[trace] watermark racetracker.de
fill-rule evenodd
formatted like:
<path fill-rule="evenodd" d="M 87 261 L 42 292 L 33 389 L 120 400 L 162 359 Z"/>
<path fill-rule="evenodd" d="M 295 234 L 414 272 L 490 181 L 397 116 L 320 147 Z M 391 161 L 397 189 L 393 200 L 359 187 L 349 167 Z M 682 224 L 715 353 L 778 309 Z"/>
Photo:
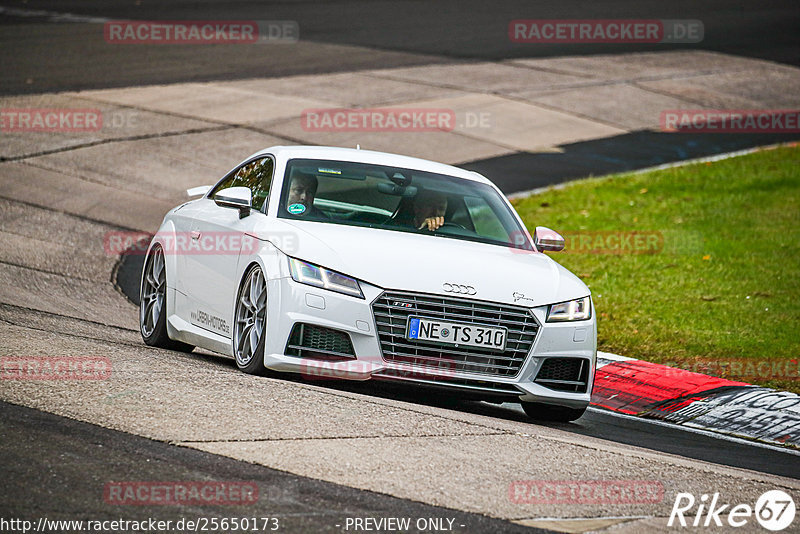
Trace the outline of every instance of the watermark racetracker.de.
<path fill-rule="evenodd" d="M 133 256 L 146 254 L 153 239 L 157 238 L 165 255 L 226 255 L 253 254 L 257 252 L 262 242 L 268 241 L 286 253 L 296 252 L 298 245 L 296 235 L 288 232 L 271 232 L 257 237 L 240 232 L 224 231 L 199 232 L 195 231 L 161 232 L 155 235 L 147 232 L 127 231 L 111 231 L 104 234 L 103 247 L 105 254 L 111 256 L 128 255 Z"/>
<path fill-rule="evenodd" d="M 310 132 L 450 132 L 455 130 L 474 129 L 486 130 L 493 127 L 493 113 L 486 111 L 462 111 L 457 113 L 455 109 L 441 108 L 320 108 L 303 110 L 300 117 L 302 130 Z"/>
<path fill-rule="evenodd" d="M 251 505 L 259 501 L 259 487 L 255 482 L 245 481 L 112 481 L 105 484 L 103 491 L 103 499 L 105 503 L 112 505 L 122 505 L 145 506 L 153 505 L 174 506 L 233 505 Z"/>
<path fill-rule="evenodd" d="M 300 373 L 304 380 L 359 380 L 369 377 L 375 380 L 426 380 L 430 381 L 443 380 L 454 377 L 456 373 L 456 366 L 455 362 L 440 361 L 437 365 L 423 369 L 408 365 L 395 364 L 391 367 L 385 367 L 382 358 L 377 357 L 358 360 L 330 361 L 325 363 L 304 361 L 301 365 Z M 325 358 L 326 354 L 315 354 L 319 358 Z M 376 370 L 380 372 L 373 375 Z"/>
<path fill-rule="evenodd" d="M 700 361 L 666 362 L 667 369 L 663 370 L 666 376 L 683 377 L 690 378 L 691 372 L 744 382 L 751 382 L 769 380 L 800 380 L 800 365 L 797 359 L 789 360 L 776 360 L 735 358 L 713 361 Z"/>
<path fill-rule="evenodd" d="M 161 520 L 157 518 L 149 517 L 138 519 L 109 518 L 95 519 L 55 519 L 41 516 L 36 520 L 0 517 L 0 532 L 20 532 L 24 534 L 31 532 L 47 533 L 52 532 L 64 533 L 83 532 L 104 532 L 121 533 L 125 532 L 150 533 L 162 532 L 169 533 L 198 532 L 256 532 L 281 531 L 280 518 L 259 516 L 233 517 L 219 517 L 215 515 L 184 517 L 174 520 Z"/>
<path fill-rule="evenodd" d="M 701 20 L 600 19 L 519 19 L 510 21 L 508 28 L 509 39 L 515 43 L 540 44 L 559 43 L 697 43 L 702 41 L 704 36 L 704 26 Z"/>
<path fill-rule="evenodd" d="M 671 254 L 696 254 L 702 251 L 704 239 L 700 232 L 679 230 L 564 230 L 559 233 L 564 240 L 564 248 L 556 254 L 638 255 Z M 522 253 L 530 251 L 530 240 L 524 232 L 515 231 L 509 236 L 513 251 Z"/>
<path fill-rule="evenodd" d="M 11 356 L 1 356 L 0 361 L 0 380 L 65 380 L 69 381 L 80 380 L 105 380 L 110 378 L 112 369 L 111 360 L 107 357 L 84 356 L 78 357 L 59 356 L 55 357 Z"/>
<path fill-rule="evenodd" d="M 145 44 L 150 45 L 200 45 L 223 44 L 265 44 L 296 43 L 299 39 L 299 24 L 292 20 L 214 20 L 138 21 L 117 20 L 106 22 L 104 26 L 104 39 L 108 44 L 121 45 Z"/>
<path fill-rule="evenodd" d="M 663 501 L 664 495 L 664 486 L 659 480 L 520 480 L 511 482 L 509 489 L 509 500 L 515 504 L 633 504 L 640 503 L 659 503 Z"/>
<path fill-rule="evenodd" d="M 800 109 L 673 109 L 661 111 L 659 121 L 661 130 L 665 132 L 680 133 L 800 133 Z"/>
<path fill-rule="evenodd" d="M 301 114 L 301 126 L 305 131 L 324 132 L 369 132 L 392 131 L 418 132 L 451 131 L 456 127 L 456 115 L 453 109 L 437 108 L 368 108 L 360 109 L 338 108 L 305 109 Z"/>
<path fill-rule="evenodd" d="M 18 132 L 95 132 L 103 129 L 103 115 L 99 109 L 69 108 L 2 108 L 0 112 L 0 131 L 5 133 Z"/>
<path fill-rule="evenodd" d="M 138 112 L 129 110 L 119 110 L 107 112 L 94 108 L 4 108 L 0 110 L 0 132 L 5 133 L 40 132 L 82 133 L 87 132 L 97 132 L 103 129 L 112 129 L 135 128 L 139 122 Z"/>
<path fill-rule="evenodd" d="M 564 232 L 565 246 L 564 251 L 568 253 L 599 254 L 656 254 L 662 252 L 664 247 L 664 235 L 658 231 L 580 231 L 578 232 Z"/>

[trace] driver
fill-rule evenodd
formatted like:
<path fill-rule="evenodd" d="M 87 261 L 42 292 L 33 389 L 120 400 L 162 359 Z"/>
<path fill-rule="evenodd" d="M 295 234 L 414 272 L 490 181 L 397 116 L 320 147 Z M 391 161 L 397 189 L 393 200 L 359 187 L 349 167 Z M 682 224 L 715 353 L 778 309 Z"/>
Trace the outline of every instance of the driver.
<path fill-rule="evenodd" d="M 419 230 L 426 229 L 430 231 L 434 231 L 444 225 L 445 221 L 444 217 L 446 212 L 448 203 L 446 194 L 430 190 L 421 190 L 415 198 L 412 207 L 414 227 Z"/>

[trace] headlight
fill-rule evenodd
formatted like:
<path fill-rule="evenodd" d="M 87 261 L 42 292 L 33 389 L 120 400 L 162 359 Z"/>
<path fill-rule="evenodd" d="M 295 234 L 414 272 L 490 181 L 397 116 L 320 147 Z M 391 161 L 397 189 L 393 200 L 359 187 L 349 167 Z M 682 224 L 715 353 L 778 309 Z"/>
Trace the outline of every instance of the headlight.
<path fill-rule="evenodd" d="M 548 312 L 547 322 L 578 321 L 591 319 L 591 298 L 588 296 L 583 298 L 561 303 L 551 305 Z"/>
<path fill-rule="evenodd" d="M 357 280 L 337 272 L 304 261 L 289 257 L 289 264 L 291 275 L 294 281 L 300 283 L 322 288 L 360 298 L 364 298 Z"/>

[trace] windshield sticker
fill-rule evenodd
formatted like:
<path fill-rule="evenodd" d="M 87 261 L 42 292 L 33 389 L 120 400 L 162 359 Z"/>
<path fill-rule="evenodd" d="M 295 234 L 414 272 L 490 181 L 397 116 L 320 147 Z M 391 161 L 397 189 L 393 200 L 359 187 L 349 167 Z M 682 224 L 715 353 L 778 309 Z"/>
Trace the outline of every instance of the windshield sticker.
<path fill-rule="evenodd" d="M 343 171 L 330 168 L 318 168 L 318 172 L 323 173 L 341 175 Z"/>
<path fill-rule="evenodd" d="M 296 203 L 291 205 L 286 209 L 290 212 L 289 213 L 297 215 L 303 214 L 306 210 L 306 206 L 304 204 Z"/>

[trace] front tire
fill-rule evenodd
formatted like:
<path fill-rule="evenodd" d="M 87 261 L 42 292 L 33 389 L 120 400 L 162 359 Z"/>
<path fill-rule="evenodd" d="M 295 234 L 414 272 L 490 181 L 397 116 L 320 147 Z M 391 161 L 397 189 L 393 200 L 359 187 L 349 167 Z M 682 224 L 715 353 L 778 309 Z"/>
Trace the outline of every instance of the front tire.
<path fill-rule="evenodd" d="M 169 338 L 166 325 L 166 268 L 163 250 L 160 245 L 154 245 L 151 250 L 145 262 L 140 292 L 140 332 L 145 343 L 150 346 L 186 352 L 191 352 L 195 347 Z"/>
<path fill-rule="evenodd" d="M 233 338 L 234 344 L 233 349 L 237 367 L 242 371 L 249 374 L 267 375 L 268 371 L 264 365 L 264 360 L 266 320 L 266 303 L 267 295 L 266 282 L 260 267 L 256 265 L 249 270 L 240 288 L 237 296 Z"/>
<path fill-rule="evenodd" d="M 531 402 L 521 402 L 522 408 L 529 417 L 535 420 L 553 422 L 570 422 L 579 419 L 585 412 L 588 407 L 579 408 L 575 408 Z"/>

